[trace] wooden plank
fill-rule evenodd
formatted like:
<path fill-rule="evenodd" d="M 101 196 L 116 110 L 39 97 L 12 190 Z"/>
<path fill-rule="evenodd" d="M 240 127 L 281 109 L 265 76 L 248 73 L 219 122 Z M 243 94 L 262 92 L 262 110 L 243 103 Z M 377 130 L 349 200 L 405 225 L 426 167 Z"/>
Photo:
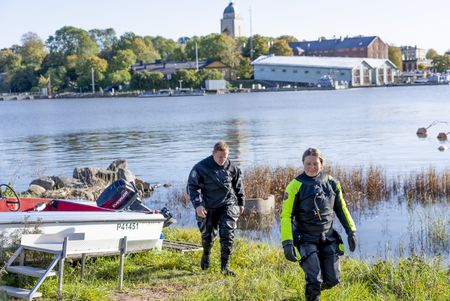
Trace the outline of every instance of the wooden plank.
<path fill-rule="evenodd" d="M 202 250 L 202 246 L 197 244 L 189 243 L 185 242 L 173 241 L 164 240 L 163 243 L 163 248 L 171 249 L 174 250 L 182 252 L 182 253 L 187 252 L 191 252 L 200 251 Z"/>

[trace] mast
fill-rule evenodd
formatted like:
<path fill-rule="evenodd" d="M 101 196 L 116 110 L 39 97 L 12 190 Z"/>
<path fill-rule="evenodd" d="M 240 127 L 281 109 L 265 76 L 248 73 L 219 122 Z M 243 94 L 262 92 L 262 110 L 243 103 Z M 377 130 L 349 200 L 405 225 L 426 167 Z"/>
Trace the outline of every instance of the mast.
<path fill-rule="evenodd" d="M 94 70 L 91 66 L 91 71 L 92 87 L 92 92 L 94 95 L 95 91 L 95 83 L 94 74 Z"/>
<path fill-rule="evenodd" d="M 195 47 L 196 61 L 196 68 L 197 72 L 199 70 L 198 61 L 198 51 L 197 42 L 195 42 Z"/>
<path fill-rule="evenodd" d="M 52 93 L 51 88 L 52 90 L 51 83 L 51 76 L 50 72 L 48 78 L 47 97 L 50 98 L 51 98 L 52 94 L 51 96 Z"/>
<path fill-rule="evenodd" d="M 250 44 L 250 60 L 253 61 L 253 55 L 254 51 L 253 47 L 253 43 L 252 26 L 252 15 L 251 6 L 249 10 L 250 20 L 250 42 L 249 40 Z"/>

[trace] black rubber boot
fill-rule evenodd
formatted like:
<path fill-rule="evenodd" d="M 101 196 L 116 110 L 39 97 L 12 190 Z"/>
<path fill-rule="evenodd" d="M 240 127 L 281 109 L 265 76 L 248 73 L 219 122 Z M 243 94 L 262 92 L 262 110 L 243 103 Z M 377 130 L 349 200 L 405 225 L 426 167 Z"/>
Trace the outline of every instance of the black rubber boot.
<path fill-rule="evenodd" d="M 205 270 L 209 268 L 210 266 L 210 257 L 212 246 L 212 244 L 206 241 L 202 241 L 203 252 L 201 260 L 201 266 L 202 270 Z"/>
<path fill-rule="evenodd" d="M 236 276 L 236 273 L 234 272 L 230 269 L 229 268 L 226 264 L 225 266 L 222 266 L 221 269 L 222 273 L 226 276 L 234 276 L 232 277 Z"/>
<path fill-rule="evenodd" d="M 210 266 L 210 254 L 207 254 L 204 252 L 201 259 L 201 269 L 203 270 L 207 270 Z"/>

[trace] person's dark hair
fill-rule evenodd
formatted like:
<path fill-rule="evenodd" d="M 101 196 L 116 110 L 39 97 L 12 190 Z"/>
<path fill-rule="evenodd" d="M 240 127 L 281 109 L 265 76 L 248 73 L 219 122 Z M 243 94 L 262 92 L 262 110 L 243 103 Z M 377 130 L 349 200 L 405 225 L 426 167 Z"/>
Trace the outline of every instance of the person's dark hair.
<path fill-rule="evenodd" d="M 313 156 L 318 157 L 322 165 L 324 160 L 323 157 L 322 152 L 317 148 L 308 148 L 303 154 L 302 158 L 302 162 L 304 162 L 305 158 L 308 156 Z"/>
<path fill-rule="evenodd" d="M 224 141 L 220 141 L 218 142 L 217 142 L 214 146 L 213 152 L 216 153 L 214 152 L 220 151 L 224 151 L 229 152 L 229 146 Z"/>

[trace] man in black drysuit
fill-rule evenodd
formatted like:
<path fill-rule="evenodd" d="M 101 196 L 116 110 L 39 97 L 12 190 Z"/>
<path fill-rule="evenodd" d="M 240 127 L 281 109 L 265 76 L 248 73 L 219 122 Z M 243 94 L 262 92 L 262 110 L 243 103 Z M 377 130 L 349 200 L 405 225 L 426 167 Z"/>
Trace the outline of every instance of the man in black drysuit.
<path fill-rule="evenodd" d="M 229 261 L 232 251 L 232 247 L 238 216 L 244 212 L 244 203 L 245 199 L 241 175 L 241 170 L 228 159 L 229 149 L 228 145 L 221 141 L 215 144 L 212 155 L 197 163 L 193 168 L 190 173 L 188 181 L 188 192 L 192 203 L 196 211 L 196 218 L 202 237 L 203 254 L 201 261 L 201 267 L 204 271 L 209 268 L 211 251 L 213 243 L 219 231 L 221 249 L 221 270 L 226 275 L 235 276 L 235 274 L 229 267 Z"/>

